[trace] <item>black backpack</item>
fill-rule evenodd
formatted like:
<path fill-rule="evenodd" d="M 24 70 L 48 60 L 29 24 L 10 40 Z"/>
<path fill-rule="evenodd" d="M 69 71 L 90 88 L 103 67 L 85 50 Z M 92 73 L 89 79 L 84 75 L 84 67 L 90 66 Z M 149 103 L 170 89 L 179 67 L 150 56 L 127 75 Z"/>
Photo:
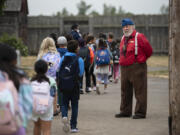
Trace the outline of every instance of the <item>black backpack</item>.
<path fill-rule="evenodd" d="M 82 47 L 80 48 L 78 53 L 80 57 L 84 60 L 84 65 L 85 67 L 89 67 L 90 65 L 90 51 L 88 47 L 86 46 L 84 47 Z"/>
<path fill-rule="evenodd" d="M 77 56 L 73 57 L 75 56 L 65 56 L 58 73 L 58 79 L 57 77 L 58 83 L 58 87 L 61 92 L 66 93 L 73 93 L 77 92 L 79 84 L 78 80 L 79 78 L 79 65 L 78 61 L 79 57 Z"/>
<path fill-rule="evenodd" d="M 112 50 L 113 59 L 113 63 L 119 63 L 120 53 L 119 48 L 115 48 L 117 49 Z"/>

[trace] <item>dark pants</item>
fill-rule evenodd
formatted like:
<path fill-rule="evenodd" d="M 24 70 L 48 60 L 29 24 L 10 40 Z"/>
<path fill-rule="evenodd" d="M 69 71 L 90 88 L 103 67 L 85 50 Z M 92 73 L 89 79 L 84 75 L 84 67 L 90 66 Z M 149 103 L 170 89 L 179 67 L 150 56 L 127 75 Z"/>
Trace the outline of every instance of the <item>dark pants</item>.
<path fill-rule="evenodd" d="M 63 100 L 62 113 L 62 117 L 67 117 L 68 115 L 68 110 L 69 102 L 71 102 L 71 106 L 72 110 L 70 123 L 71 127 L 71 129 L 72 129 L 76 128 L 77 124 L 78 110 L 79 97 L 78 99 L 79 96 L 78 95 L 70 94 L 63 94 Z"/>
<path fill-rule="evenodd" d="M 59 99 L 58 97 L 59 101 L 60 102 L 58 102 L 60 106 L 60 111 L 62 111 L 63 103 L 63 93 L 61 92 L 60 91 L 58 95 Z"/>
<path fill-rule="evenodd" d="M 139 115 L 146 116 L 147 106 L 147 64 L 145 63 L 141 64 L 135 63 L 135 64 L 128 66 L 121 66 L 121 99 L 120 112 L 123 113 L 130 115 L 132 115 L 132 111 L 133 93 L 133 89 L 134 87 L 134 91 L 136 100 L 135 115 Z"/>
<path fill-rule="evenodd" d="M 94 63 L 90 68 L 90 85 L 91 83 L 91 77 L 92 75 L 93 86 L 96 86 L 96 77 L 94 73 Z"/>
<path fill-rule="evenodd" d="M 86 91 L 90 86 L 90 79 L 89 66 L 87 67 L 85 67 L 85 71 L 86 83 Z M 83 77 L 84 76 L 80 77 L 80 89 L 84 88 L 83 87 Z"/>

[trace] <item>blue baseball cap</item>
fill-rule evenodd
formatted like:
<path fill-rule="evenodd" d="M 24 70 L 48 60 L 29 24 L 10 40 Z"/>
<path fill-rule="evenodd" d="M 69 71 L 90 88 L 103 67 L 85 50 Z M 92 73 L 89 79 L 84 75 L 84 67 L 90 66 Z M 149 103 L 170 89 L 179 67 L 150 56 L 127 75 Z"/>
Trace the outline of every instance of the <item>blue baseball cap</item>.
<path fill-rule="evenodd" d="M 134 25 L 133 21 L 131 19 L 127 18 L 126 18 L 122 20 L 122 27 L 126 26 L 127 25 Z"/>

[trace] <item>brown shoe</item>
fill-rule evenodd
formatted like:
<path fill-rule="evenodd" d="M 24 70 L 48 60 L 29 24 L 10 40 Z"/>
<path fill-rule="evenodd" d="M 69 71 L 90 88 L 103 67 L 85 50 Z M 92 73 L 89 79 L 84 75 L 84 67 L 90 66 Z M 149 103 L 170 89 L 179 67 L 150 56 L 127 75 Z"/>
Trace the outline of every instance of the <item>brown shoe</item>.
<path fill-rule="evenodd" d="M 143 115 L 135 115 L 131 118 L 136 119 L 145 119 L 147 117 Z"/>
<path fill-rule="evenodd" d="M 124 118 L 131 117 L 131 115 L 122 113 L 118 113 L 120 114 L 115 114 L 115 118 Z"/>

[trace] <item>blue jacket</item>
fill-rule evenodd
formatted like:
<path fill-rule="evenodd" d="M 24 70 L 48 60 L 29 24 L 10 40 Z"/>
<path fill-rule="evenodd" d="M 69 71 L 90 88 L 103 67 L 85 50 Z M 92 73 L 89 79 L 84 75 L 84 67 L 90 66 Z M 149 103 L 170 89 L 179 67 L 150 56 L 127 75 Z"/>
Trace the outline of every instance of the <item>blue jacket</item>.
<path fill-rule="evenodd" d="M 60 54 L 60 55 L 62 58 L 67 51 L 67 48 L 58 48 L 57 50 Z"/>
<path fill-rule="evenodd" d="M 79 72 L 80 70 L 79 75 L 80 77 L 83 76 L 84 70 L 84 62 L 82 58 L 80 56 L 78 60 L 79 64 Z M 62 58 L 60 62 L 59 68 L 60 68 L 65 56 L 76 56 L 77 54 L 69 52 L 65 53 L 65 54 Z"/>

